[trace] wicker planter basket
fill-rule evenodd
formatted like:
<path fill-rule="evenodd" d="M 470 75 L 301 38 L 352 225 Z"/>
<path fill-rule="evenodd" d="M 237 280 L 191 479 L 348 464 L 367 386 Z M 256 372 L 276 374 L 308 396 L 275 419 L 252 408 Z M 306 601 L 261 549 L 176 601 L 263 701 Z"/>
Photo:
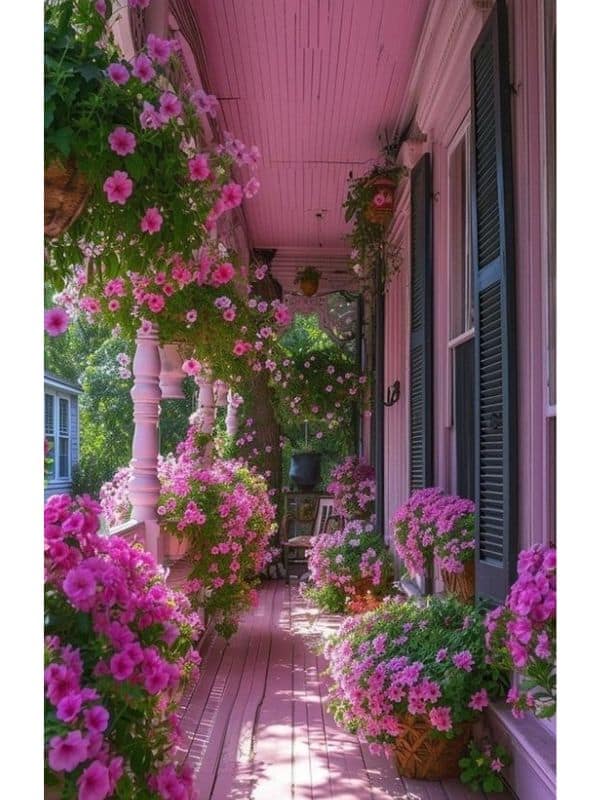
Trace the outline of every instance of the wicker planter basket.
<path fill-rule="evenodd" d="M 442 576 L 446 592 L 454 595 L 462 602 L 468 604 L 473 604 L 475 597 L 475 569 L 474 558 L 465 563 L 463 572 L 458 574 L 448 572 L 442 569 Z"/>
<path fill-rule="evenodd" d="M 365 211 L 365 217 L 371 222 L 384 226 L 388 224 L 392 217 L 394 209 L 394 201 L 397 182 L 391 178 L 380 176 L 374 178 L 369 182 L 373 189 L 373 198 Z M 380 202 L 378 205 L 375 201 L 375 197 L 379 198 Z"/>
<path fill-rule="evenodd" d="M 44 202 L 44 232 L 47 237 L 54 238 L 61 236 L 80 215 L 84 211 L 90 192 L 90 188 L 86 181 L 72 161 L 67 166 L 55 161 L 45 167 L 44 180 L 45 191 Z"/>
<path fill-rule="evenodd" d="M 396 739 L 394 750 L 399 776 L 423 780 L 440 780 L 456 778 L 460 774 L 459 760 L 463 756 L 471 735 L 471 724 L 464 724 L 457 728 L 455 737 L 451 739 L 436 736 L 431 725 L 426 719 L 406 714 L 399 722 L 405 727 L 404 733 Z"/>

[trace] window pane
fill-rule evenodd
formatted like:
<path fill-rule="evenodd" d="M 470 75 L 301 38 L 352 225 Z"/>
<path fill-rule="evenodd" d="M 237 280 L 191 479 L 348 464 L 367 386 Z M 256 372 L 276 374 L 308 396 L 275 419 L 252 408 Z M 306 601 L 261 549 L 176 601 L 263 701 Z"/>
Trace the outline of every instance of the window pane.
<path fill-rule="evenodd" d="M 59 402 L 59 435 L 64 436 L 69 436 L 69 431 L 68 427 L 69 425 L 69 413 L 68 400 L 60 397 Z"/>
<path fill-rule="evenodd" d="M 54 432 L 54 396 L 49 394 L 45 394 L 45 433 L 50 436 L 52 436 Z"/>
<path fill-rule="evenodd" d="M 468 151 L 467 140 L 465 136 L 450 156 L 450 255 L 451 261 L 450 265 L 451 339 L 472 328 L 472 311 L 469 232 L 468 185 Z"/>
<path fill-rule="evenodd" d="M 59 439 L 59 456 L 58 460 L 59 472 L 59 478 L 69 478 L 69 439 L 61 436 Z"/>

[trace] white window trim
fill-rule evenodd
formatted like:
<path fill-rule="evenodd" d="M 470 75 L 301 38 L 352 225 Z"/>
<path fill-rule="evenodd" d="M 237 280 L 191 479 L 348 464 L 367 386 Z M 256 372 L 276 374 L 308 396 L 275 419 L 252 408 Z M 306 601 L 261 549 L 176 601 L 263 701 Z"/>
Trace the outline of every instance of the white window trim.
<path fill-rule="evenodd" d="M 52 449 L 50 453 L 52 460 L 52 475 L 48 477 L 47 486 L 65 486 L 71 483 L 72 479 L 73 460 L 72 455 L 73 435 L 71 426 L 72 420 L 72 412 L 71 405 L 72 397 L 67 394 L 46 386 L 44 390 L 44 396 L 48 395 L 54 398 L 53 418 L 54 426 L 54 431 L 52 437 Z M 59 464 L 59 443 L 60 439 L 67 439 L 68 471 L 67 476 L 58 476 Z M 60 434 L 60 399 L 67 401 L 67 435 L 65 436 Z M 49 438 L 49 435 L 45 433 L 45 422 L 44 425 L 44 432 L 45 438 Z"/>

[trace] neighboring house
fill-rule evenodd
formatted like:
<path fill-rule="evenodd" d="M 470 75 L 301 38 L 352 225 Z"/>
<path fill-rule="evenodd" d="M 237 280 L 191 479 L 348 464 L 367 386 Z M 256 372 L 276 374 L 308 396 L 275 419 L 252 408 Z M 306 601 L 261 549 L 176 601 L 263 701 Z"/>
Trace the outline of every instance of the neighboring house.
<path fill-rule="evenodd" d="M 54 494 L 71 492 L 73 468 L 79 461 L 79 416 L 78 399 L 82 391 L 78 385 L 65 380 L 48 372 L 44 372 L 44 423 L 45 439 L 51 443 L 51 449 L 49 455 L 53 461 L 46 474 L 45 498 Z"/>

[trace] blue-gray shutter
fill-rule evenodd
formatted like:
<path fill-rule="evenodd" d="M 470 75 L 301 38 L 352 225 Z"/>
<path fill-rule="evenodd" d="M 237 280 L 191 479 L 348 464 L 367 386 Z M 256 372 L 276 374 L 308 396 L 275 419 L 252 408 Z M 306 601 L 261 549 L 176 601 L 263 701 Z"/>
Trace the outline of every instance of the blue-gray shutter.
<path fill-rule="evenodd" d="M 478 511 L 476 565 L 477 594 L 481 599 L 502 602 L 515 573 L 517 533 L 517 385 L 515 275 L 509 65 L 507 11 L 504 0 L 498 0 L 472 51 L 472 114 L 471 185 L 475 327 L 475 497 Z"/>
<path fill-rule="evenodd" d="M 433 269 L 431 157 L 426 153 L 411 171 L 411 290 L 410 383 L 410 483 L 411 491 L 429 486 L 433 483 Z"/>

